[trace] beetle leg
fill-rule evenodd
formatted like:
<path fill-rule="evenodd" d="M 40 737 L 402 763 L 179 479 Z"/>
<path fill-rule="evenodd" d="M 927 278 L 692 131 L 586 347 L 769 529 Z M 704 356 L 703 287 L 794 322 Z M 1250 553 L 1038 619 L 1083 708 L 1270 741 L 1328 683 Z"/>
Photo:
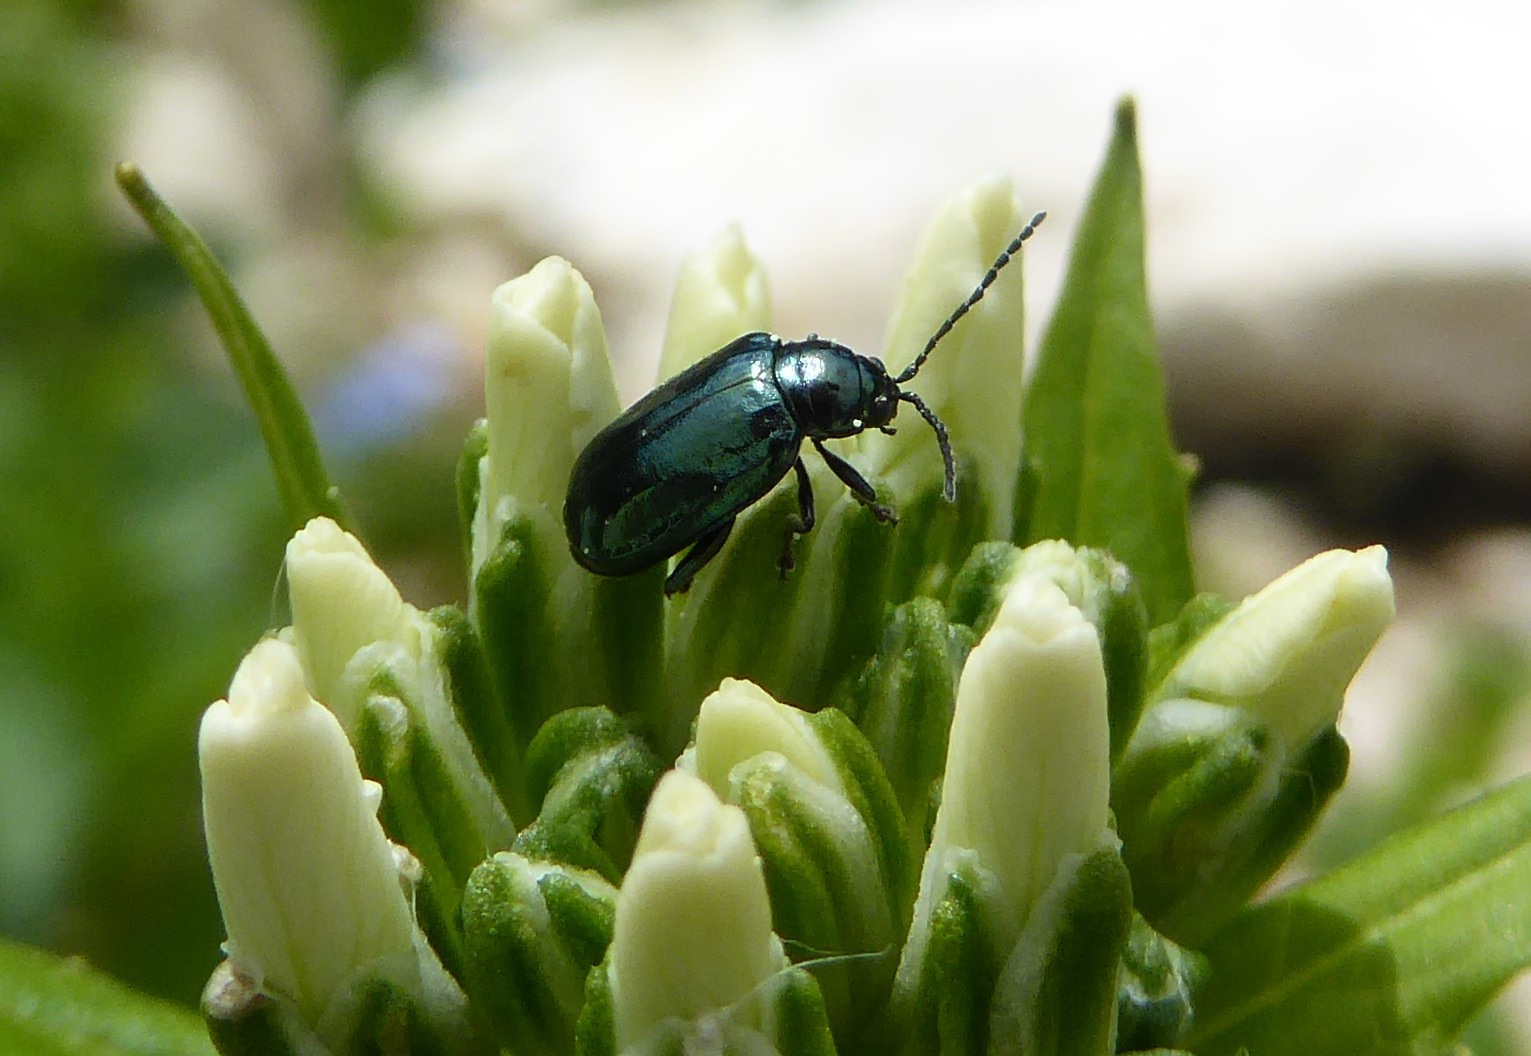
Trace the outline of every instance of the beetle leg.
<path fill-rule="evenodd" d="M 731 517 L 701 536 L 684 555 L 664 582 L 663 592 L 666 596 L 687 592 L 696 574 L 720 552 L 735 522 L 735 518 Z"/>
<path fill-rule="evenodd" d="M 875 491 L 862 475 L 848 462 L 827 449 L 819 438 L 812 438 L 814 445 L 829 467 L 847 487 L 855 498 L 868 508 L 879 521 L 891 524 L 897 524 L 897 514 L 891 507 L 877 502 Z"/>
<path fill-rule="evenodd" d="M 794 537 L 811 531 L 815 523 L 815 504 L 809 476 L 802 458 L 798 456 L 793 465 L 797 479 L 799 512 L 788 517 L 782 554 L 779 561 L 780 576 L 783 581 L 795 565 L 793 554 Z"/>

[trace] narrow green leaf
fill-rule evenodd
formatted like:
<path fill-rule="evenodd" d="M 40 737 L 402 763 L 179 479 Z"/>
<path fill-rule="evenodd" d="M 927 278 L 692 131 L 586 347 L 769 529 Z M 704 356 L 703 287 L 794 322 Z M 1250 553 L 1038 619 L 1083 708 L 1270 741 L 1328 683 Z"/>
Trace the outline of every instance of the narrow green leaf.
<path fill-rule="evenodd" d="M 356 535 L 337 488 L 328 477 L 309 418 L 290 381 L 261 330 L 204 241 L 160 197 L 135 163 L 119 163 L 115 175 L 121 190 L 190 279 L 219 336 L 261 430 L 293 532 L 315 517 L 325 515 Z"/>
<path fill-rule="evenodd" d="M 1186 480 L 1169 434 L 1163 383 L 1146 292 L 1142 192 L 1133 103 L 1127 99 L 1118 109 L 1114 136 L 1078 230 L 1067 278 L 1042 342 L 1023 408 L 1024 458 L 1018 481 L 1016 539 L 1020 544 L 1061 537 L 1075 545 L 1103 547 L 1130 567 L 1139 584 L 1152 626 L 1168 620 L 1192 594 L 1192 578 L 1188 545 Z"/>
<path fill-rule="evenodd" d="M 1239 915 L 1204 950 L 1212 964 L 1208 987 L 1196 997 L 1196 1020 L 1185 1043 L 1202 1056 L 1232 1053 L 1243 1047 L 1262 1054 L 1323 1054 L 1411 1053 L 1439 1048 L 1514 975 L 1531 962 L 1531 779 L 1527 776 L 1470 804 L 1398 835 L 1351 864 Z"/>
<path fill-rule="evenodd" d="M 0 938 L 0 1052 L 45 1056 L 212 1056 L 214 1051 L 200 1017 L 192 1011 L 137 993 L 74 958 L 64 958 Z"/>

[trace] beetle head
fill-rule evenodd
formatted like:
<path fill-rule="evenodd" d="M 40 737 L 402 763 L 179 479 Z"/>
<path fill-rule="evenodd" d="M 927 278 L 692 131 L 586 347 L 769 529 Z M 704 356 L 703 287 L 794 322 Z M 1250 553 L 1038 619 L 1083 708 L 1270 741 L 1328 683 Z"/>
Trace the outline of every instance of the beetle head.
<path fill-rule="evenodd" d="M 889 433 L 893 431 L 889 424 L 896 414 L 901 397 L 899 385 L 886 371 L 879 359 L 867 357 L 867 362 L 873 368 L 870 372 L 871 392 L 865 403 L 864 428 L 876 428 Z"/>

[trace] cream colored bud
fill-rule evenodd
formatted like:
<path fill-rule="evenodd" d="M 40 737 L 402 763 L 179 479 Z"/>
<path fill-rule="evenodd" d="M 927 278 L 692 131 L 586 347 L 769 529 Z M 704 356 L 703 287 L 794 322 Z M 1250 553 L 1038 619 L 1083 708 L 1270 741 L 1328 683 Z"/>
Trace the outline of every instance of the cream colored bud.
<path fill-rule="evenodd" d="M 1393 587 L 1387 568 L 1387 551 L 1379 545 L 1358 551 L 1334 550 L 1315 556 L 1245 600 L 1186 651 L 1154 694 L 1158 699 L 1191 698 L 1239 707 L 1253 714 L 1281 738 L 1290 751 L 1298 751 L 1338 717 L 1347 685 L 1395 614 Z"/>
<path fill-rule="evenodd" d="M 588 283 L 566 260 L 550 256 L 524 275 L 500 286 L 493 295 L 485 385 L 488 431 L 483 500 L 492 508 L 507 496 L 523 504 L 543 504 L 556 516 L 563 501 L 574 459 L 597 431 L 615 418 L 620 408 L 600 315 Z"/>
<path fill-rule="evenodd" d="M 691 1024 L 726 1010 L 736 1022 L 759 1024 L 766 998 L 761 986 L 787 964 L 779 942 L 771 930 L 771 911 L 762 869 L 742 810 L 723 804 L 705 783 L 687 773 L 671 770 L 654 789 L 629 869 L 618 895 L 609 961 L 617 1050 L 624 1053 L 672 1019 Z"/>
<path fill-rule="evenodd" d="M 945 895 L 951 873 L 966 870 L 979 881 L 981 906 L 997 954 L 1007 955 L 1034 907 L 1067 861 L 1099 848 L 1108 832 L 1109 737 L 1105 675 L 1099 641 L 1094 628 L 1051 579 L 1036 574 L 1012 581 L 993 624 L 970 654 L 958 686 L 941 800 L 923 870 L 914 923 L 899 971 L 899 990 L 910 994 L 918 979 L 933 910 Z"/>
<path fill-rule="evenodd" d="M 975 307 L 941 342 L 909 385 L 946 424 L 956 448 L 978 477 L 958 485 L 983 489 L 992 509 L 989 538 L 1008 537 L 1014 481 L 1020 457 L 1024 311 L 1021 267 L 1018 261 L 1005 270 Z M 1020 210 L 1008 179 L 990 178 L 948 201 L 927 227 L 893 314 L 883 358 L 895 375 L 912 361 L 946 318 L 971 294 L 997 256 L 1030 218 Z M 901 495 L 922 483 L 941 479 L 940 453 L 929 430 L 907 405 L 900 411 L 897 436 L 864 435 L 863 447 L 872 457 L 872 469 L 890 481 Z"/>
<path fill-rule="evenodd" d="M 413 920 L 392 847 L 376 818 L 381 790 L 360 774 L 353 751 L 334 715 L 308 695 L 295 648 L 270 638 L 250 651 L 233 679 L 227 700 L 214 703 L 203 716 L 199 740 L 205 829 L 214 881 L 228 936 L 227 951 L 232 964 L 266 991 L 292 999 L 307 1023 L 316 1025 L 350 982 L 364 975 L 407 981 L 417 975 Z"/>
<path fill-rule="evenodd" d="M 705 248 L 690 255 L 683 265 L 673 294 L 659 370 L 659 379 L 668 379 L 741 335 L 770 329 L 771 313 L 769 290 L 763 267 L 746 246 L 741 227 L 733 223 L 719 232 Z"/>
<path fill-rule="evenodd" d="M 703 700 L 697 723 L 693 763 L 696 772 L 720 797 L 728 795 L 730 773 L 736 765 L 768 751 L 777 753 L 805 775 L 823 786 L 840 791 L 843 786 L 834 764 L 800 710 L 780 703 L 753 682 L 725 677 L 718 689 Z"/>
<path fill-rule="evenodd" d="M 286 557 L 293 621 L 293 635 L 312 695 L 341 714 L 342 723 L 349 725 L 352 718 L 338 690 L 343 672 L 358 650 L 380 640 L 394 642 L 416 657 L 420 649 L 417 613 L 403 600 L 395 586 L 375 563 L 360 542 L 328 518 L 314 518 L 288 542 Z"/>

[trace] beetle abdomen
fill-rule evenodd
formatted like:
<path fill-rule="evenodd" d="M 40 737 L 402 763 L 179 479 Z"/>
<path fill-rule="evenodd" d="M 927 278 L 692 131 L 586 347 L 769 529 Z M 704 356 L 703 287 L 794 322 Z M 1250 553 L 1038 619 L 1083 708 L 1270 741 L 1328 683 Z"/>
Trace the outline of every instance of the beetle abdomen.
<path fill-rule="evenodd" d="M 740 339 L 662 385 L 598 434 L 576 460 L 563 513 L 572 554 L 583 567 L 600 574 L 619 575 L 637 572 L 675 554 L 756 501 L 787 473 L 796 457 L 802 436 L 774 383 L 771 366 L 775 338 L 756 333 Z"/>

